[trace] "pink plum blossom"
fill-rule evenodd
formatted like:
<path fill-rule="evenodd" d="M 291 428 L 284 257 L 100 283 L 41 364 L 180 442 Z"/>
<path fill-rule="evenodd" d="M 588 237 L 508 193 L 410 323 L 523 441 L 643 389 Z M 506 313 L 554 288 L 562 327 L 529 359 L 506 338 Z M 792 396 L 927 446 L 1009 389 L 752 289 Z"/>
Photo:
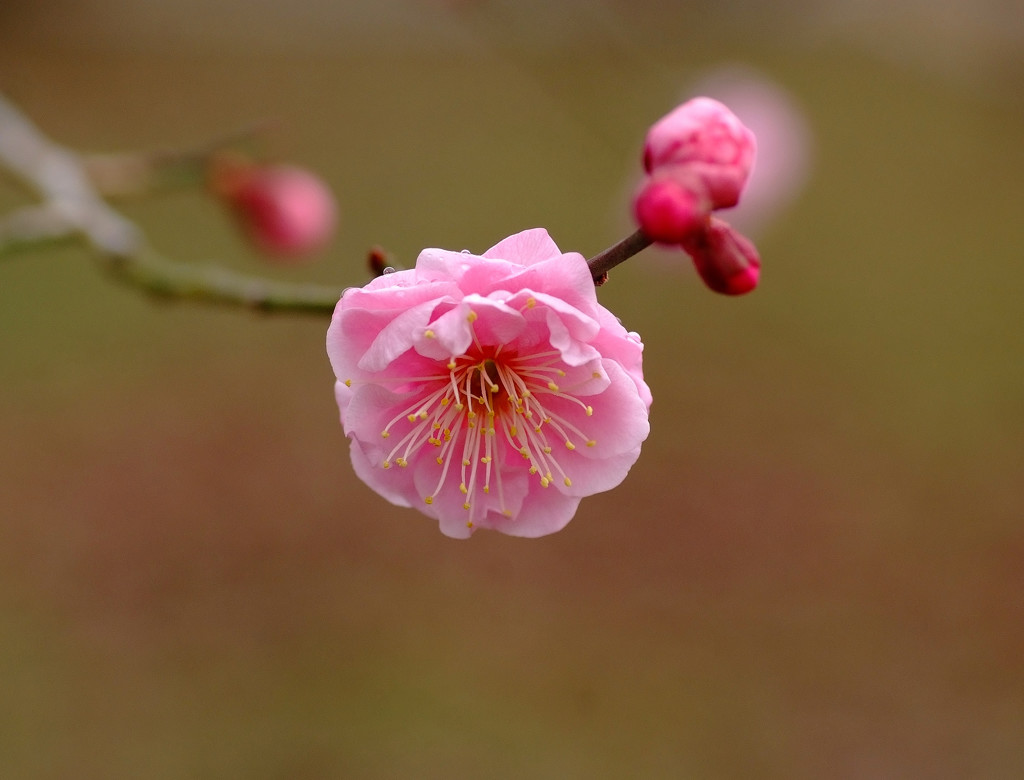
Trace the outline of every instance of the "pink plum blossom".
<path fill-rule="evenodd" d="M 707 97 L 696 97 L 679 106 L 653 125 L 648 132 L 644 148 L 644 167 L 649 174 L 664 166 L 684 166 L 701 181 L 714 209 L 736 206 L 753 167 L 756 153 L 756 140 L 753 133 L 722 103 Z"/>
<path fill-rule="evenodd" d="M 587 261 L 579 253 L 562 253 L 543 228 L 512 235 L 480 255 L 436 249 L 423 250 L 413 269 L 382 275 L 363 287 L 347 289 L 338 304 L 327 336 L 327 349 L 336 377 L 336 396 L 356 475 L 395 505 L 414 507 L 436 520 L 445 535 L 466 539 L 479 527 L 534 538 L 560 530 L 571 520 L 582 497 L 614 488 L 625 478 L 649 432 L 650 392 L 642 376 L 642 342 L 599 303 Z"/>

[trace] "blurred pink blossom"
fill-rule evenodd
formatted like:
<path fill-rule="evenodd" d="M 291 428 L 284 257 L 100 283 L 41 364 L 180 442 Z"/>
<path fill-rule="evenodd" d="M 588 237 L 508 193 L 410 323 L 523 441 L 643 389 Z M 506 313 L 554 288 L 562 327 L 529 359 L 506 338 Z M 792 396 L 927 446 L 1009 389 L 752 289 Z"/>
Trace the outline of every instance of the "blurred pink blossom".
<path fill-rule="evenodd" d="M 249 239 L 269 255 L 295 260 L 301 259 L 324 247 L 333 235 L 337 219 L 337 209 L 333 195 L 319 177 L 304 169 L 288 165 L 246 167 L 232 173 L 223 194 L 235 213 L 242 229 Z"/>
<path fill-rule="evenodd" d="M 356 474 L 392 504 L 414 507 L 437 520 L 444 534 L 464 539 L 479 527 L 532 538 L 558 531 L 571 520 L 582 497 L 613 488 L 625 478 L 649 432 L 648 411 L 652 399 L 642 374 L 642 342 L 598 302 L 590 270 L 579 253 L 562 253 L 542 228 L 512 235 L 481 255 L 427 248 L 420 254 L 414 269 L 383 275 L 361 288 L 349 288 L 339 301 L 327 337 L 327 349 L 337 378 L 336 395 Z"/>

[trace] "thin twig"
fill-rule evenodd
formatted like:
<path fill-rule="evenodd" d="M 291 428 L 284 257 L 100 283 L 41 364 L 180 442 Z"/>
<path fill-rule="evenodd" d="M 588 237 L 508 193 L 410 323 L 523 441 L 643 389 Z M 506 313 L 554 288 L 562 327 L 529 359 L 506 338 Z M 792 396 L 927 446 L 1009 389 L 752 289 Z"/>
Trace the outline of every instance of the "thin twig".
<path fill-rule="evenodd" d="M 641 251 L 651 245 L 653 241 L 641 230 L 637 231 L 591 258 L 587 261 L 596 285 L 603 284 L 607 274 L 610 270 Z"/>

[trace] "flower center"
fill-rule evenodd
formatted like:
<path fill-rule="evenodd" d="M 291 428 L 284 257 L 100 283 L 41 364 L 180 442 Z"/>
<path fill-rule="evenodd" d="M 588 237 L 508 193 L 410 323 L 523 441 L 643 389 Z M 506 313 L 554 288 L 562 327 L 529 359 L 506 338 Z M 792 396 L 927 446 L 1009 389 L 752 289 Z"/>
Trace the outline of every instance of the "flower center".
<path fill-rule="evenodd" d="M 503 347 L 485 348 L 475 345 L 469 353 L 450 359 L 443 369 L 448 372 L 415 380 L 424 385 L 416 400 L 394 417 L 381 432 L 382 438 L 399 438 L 380 465 L 405 467 L 424 447 L 434 447 L 438 474 L 436 486 L 423 500 L 430 505 L 447 481 L 459 479 L 459 490 L 464 497 L 463 508 L 469 512 L 468 525 L 472 528 L 475 504 L 494 494 L 498 510 L 511 517 L 506 505 L 502 473 L 519 462 L 546 489 L 558 478 L 568 488 L 572 482 L 561 459 L 580 445 L 594 447 L 597 442 L 552 406 L 553 399 L 567 399 L 590 417 L 594 410 L 558 383 L 566 377 L 557 350 L 522 356 L 503 351 Z"/>

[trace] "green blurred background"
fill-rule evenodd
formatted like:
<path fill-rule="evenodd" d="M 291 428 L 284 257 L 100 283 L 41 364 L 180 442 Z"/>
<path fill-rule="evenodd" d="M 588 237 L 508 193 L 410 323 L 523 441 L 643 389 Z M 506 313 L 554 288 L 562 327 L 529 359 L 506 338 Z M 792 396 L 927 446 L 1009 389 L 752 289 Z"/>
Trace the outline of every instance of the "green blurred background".
<path fill-rule="evenodd" d="M 625 484 L 584 504 L 565 532 L 535 541 L 483 533 L 455 543 L 415 512 L 391 507 L 353 477 L 333 401 L 322 321 L 155 303 L 100 276 L 86 249 L 65 248 L 4 259 L 0 266 L 0 770 L 2 778 L 1018 777 L 1024 775 L 1024 226 L 1024 25 L 1013 3 L 983 2 L 528 2 L 469 0 L 152 2 L 4 0 L 0 8 L 0 88 L 57 141 L 81 150 L 110 151 L 195 144 L 258 118 L 280 118 L 276 153 L 321 172 L 342 204 L 342 232 L 319 264 L 301 270 L 261 266 L 213 202 L 182 191 L 121 205 L 165 254 L 288 278 L 362 284 L 366 248 L 380 242 L 409 264 L 423 246 L 482 250 L 514 231 L 544 225 L 563 249 L 592 254 L 625 235 L 643 132 L 712 67 L 741 64 L 780 84 L 804 112 L 813 141 L 811 174 L 798 198 L 756 233 L 765 266 L 761 289 L 738 301 L 707 293 L 682 258 L 648 251 L 617 271 L 599 297 L 646 340 L 646 372 L 655 396 L 651 438 Z M 14 184 L 3 183 L 0 207 L 26 202 Z"/>

